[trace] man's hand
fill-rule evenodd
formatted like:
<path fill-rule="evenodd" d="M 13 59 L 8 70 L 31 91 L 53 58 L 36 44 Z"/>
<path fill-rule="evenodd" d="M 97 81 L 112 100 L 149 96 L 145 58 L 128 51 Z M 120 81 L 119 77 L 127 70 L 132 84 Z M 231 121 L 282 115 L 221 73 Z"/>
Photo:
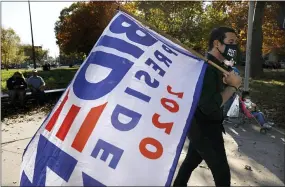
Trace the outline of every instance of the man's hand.
<path fill-rule="evenodd" d="M 242 78 L 238 75 L 235 74 L 234 71 L 229 72 L 231 73 L 224 74 L 223 82 L 228 85 L 230 86 L 234 86 L 234 87 L 238 88 L 240 87 L 242 82 Z"/>
<path fill-rule="evenodd" d="M 44 87 L 46 86 L 43 85 L 39 87 L 40 92 L 41 91 L 44 91 Z"/>

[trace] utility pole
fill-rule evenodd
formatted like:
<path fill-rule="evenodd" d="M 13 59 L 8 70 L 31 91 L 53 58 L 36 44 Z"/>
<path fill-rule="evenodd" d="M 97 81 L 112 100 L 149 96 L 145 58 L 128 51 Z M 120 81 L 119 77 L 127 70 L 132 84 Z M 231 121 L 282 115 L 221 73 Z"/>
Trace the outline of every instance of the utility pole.
<path fill-rule="evenodd" d="M 31 17 L 30 2 L 29 0 L 28 1 L 29 10 L 30 22 L 31 33 L 32 43 L 32 53 L 33 59 L 34 69 L 36 69 L 35 53 L 34 43 L 33 36 L 33 34 L 32 21 Z"/>
<path fill-rule="evenodd" d="M 244 87 L 244 91 L 248 91 L 249 90 L 249 86 L 250 68 L 250 61 L 251 55 L 252 37 L 253 25 L 254 13 L 254 9 L 255 1 L 249 1 L 248 19 L 248 25 L 247 36 L 246 53 L 246 61 L 245 72 Z"/>

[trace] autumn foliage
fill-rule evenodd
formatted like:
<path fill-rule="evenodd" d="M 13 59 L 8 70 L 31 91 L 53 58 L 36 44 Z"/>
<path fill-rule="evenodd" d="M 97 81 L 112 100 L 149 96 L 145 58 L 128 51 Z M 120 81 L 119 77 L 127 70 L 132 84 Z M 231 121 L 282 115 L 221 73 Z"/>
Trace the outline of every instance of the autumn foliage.
<path fill-rule="evenodd" d="M 89 2 L 80 2 L 74 3 L 69 7 L 62 10 L 58 20 L 55 25 L 55 31 L 57 42 L 60 48 L 61 52 L 64 52 L 65 54 L 80 53 L 88 54 L 94 45 L 113 16 L 114 16 L 115 10 L 114 6 L 112 6 L 115 2 L 107 2 L 91 1 Z"/>
<path fill-rule="evenodd" d="M 192 48 L 197 49 L 203 54 L 207 49 L 207 42 L 210 31 L 215 27 L 220 26 L 229 26 L 234 28 L 238 33 L 241 51 L 245 52 L 246 48 L 248 5 L 247 1 L 240 2 L 234 1 L 214 1 L 211 3 L 205 3 L 198 1 L 191 2 L 183 1 L 163 2 L 165 1 L 134 1 L 120 4 L 130 12 L 145 20 L 160 30 L 178 39 L 183 43 Z M 77 54 L 84 53 L 86 56 L 90 51 L 115 13 L 117 7 L 116 2 L 107 2 L 92 1 L 88 2 L 82 2 L 74 3 L 69 7 L 62 10 L 55 27 L 55 31 L 58 44 L 62 53 L 67 54 Z M 279 2 L 266 2 L 262 12 L 262 29 L 261 33 L 263 40 L 260 48 L 263 54 L 268 53 L 271 49 L 285 46 L 285 30 L 281 30 L 277 23 L 277 15 L 279 8 Z"/>
<path fill-rule="evenodd" d="M 269 1 L 265 3 L 264 11 L 264 15 L 262 19 L 262 25 L 263 41 L 262 50 L 263 54 L 269 53 L 271 49 L 285 47 L 285 30 L 281 30 L 279 26 L 277 21 L 278 19 L 278 15 L 280 7 L 280 2 L 271 2 Z M 228 14 L 227 24 L 231 26 L 236 29 L 239 35 L 240 45 L 243 51 L 245 51 L 246 47 L 247 30 L 248 24 L 248 2 L 246 1 L 241 2 L 235 1 L 220 1 L 218 2 L 214 2 L 213 5 L 216 10 L 222 10 L 229 13 Z"/>

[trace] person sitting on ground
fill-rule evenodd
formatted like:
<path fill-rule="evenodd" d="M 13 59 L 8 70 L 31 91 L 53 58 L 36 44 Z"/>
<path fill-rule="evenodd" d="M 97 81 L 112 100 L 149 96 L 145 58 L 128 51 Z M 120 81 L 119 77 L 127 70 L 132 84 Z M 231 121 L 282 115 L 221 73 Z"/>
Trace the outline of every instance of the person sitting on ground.
<path fill-rule="evenodd" d="M 42 77 L 38 76 L 38 72 L 35 68 L 33 71 L 33 75 L 28 79 L 28 85 L 32 93 L 32 94 L 40 104 L 43 104 L 44 100 L 44 91 L 45 83 Z"/>
<path fill-rule="evenodd" d="M 269 122 L 268 123 L 265 119 L 265 117 L 263 113 L 257 109 L 257 105 L 251 101 L 251 99 L 248 91 L 244 91 L 243 93 L 242 91 L 242 100 L 244 103 L 246 107 L 257 120 L 260 124 L 263 127 L 267 128 L 271 128 L 274 124 L 275 123 Z"/>
<path fill-rule="evenodd" d="M 11 104 L 14 105 L 15 105 L 16 98 L 18 97 L 20 104 L 23 108 L 24 104 L 24 100 L 26 93 L 27 84 L 25 80 L 25 78 L 22 73 L 17 71 L 17 73 L 16 71 L 12 77 L 11 77 L 6 81 L 8 90 L 9 90 L 9 93 L 8 93 L 11 100 Z"/>

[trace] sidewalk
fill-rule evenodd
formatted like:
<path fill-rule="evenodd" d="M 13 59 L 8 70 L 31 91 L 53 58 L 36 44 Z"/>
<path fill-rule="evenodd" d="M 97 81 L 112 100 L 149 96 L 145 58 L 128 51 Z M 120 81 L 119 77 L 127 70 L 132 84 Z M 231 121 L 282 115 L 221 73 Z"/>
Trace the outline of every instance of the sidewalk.
<path fill-rule="evenodd" d="M 265 135 L 260 134 L 257 130 L 255 126 L 245 125 L 237 129 L 228 125 L 225 126 L 227 133 L 224 137 L 226 149 L 231 170 L 232 182 L 232 186 L 284 186 L 284 152 L 285 138 L 283 133 L 274 130 L 270 131 Z M 16 119 L 11 119 L 2 123 L 2 141 L 1 145 L 2 151 L 2 186 L 19 186 L 20 167 L 23 151 L 30 140 L 45 118 L 45 113 L 35 113 L 31 116 L 23 116 Z M 193 173 L 188 185 L 193 186 L 213 186 L 214 182 L 211 173 L 206 164 L 203 161 Z M 178 168 L 181 165 L 186 155 L 188 141 L 186 141 L 184 148 L 179 161 Z M 251 167 L 252 171 L 244 169 L 246 165 Z"/>
<path fill-rule="evenodd" d="M 284 150 L 285 140 L 284 133 L 280 130 L 271 130 L 265 135 L 260 134 L 257 127 L 253 125 L 245 125 L 238 128 L 235 128 L 230 125 L 225 125 L 226 133 L 224 136 L 225 145 L 227 156 L 231 171 L 231 186 L 284 186 Z M 215 186 L 211 172 L 204 161 L 203 161 L 193 173 L 188 183 L 188 186 Z M 177 175 L 178 169 L 182 163 L 186 155 L 189 142 L 188 139 L 185 143 L 177 168 L 175 176 Z M 251 167 L 252 171 L 246 170 L 245 167 L 247 165 Z"/>
<path fill-rule="evenodd" d="M 42 113 L 32 112 L 30 116 L 20 116 L 19 118 L 6 120 L 1 124 L 1 132 L 2 130 L 1 136 L 2 140 L 1 140 L 2 168 L 2 186 L 19 186 L 20 168 L 22 157 L 23 152 L 30 140 L 38 129 L 44 120 L 46 114 Z"/>

